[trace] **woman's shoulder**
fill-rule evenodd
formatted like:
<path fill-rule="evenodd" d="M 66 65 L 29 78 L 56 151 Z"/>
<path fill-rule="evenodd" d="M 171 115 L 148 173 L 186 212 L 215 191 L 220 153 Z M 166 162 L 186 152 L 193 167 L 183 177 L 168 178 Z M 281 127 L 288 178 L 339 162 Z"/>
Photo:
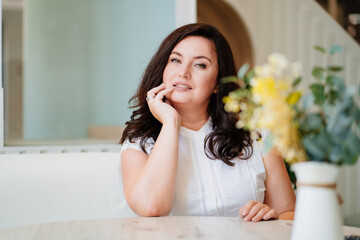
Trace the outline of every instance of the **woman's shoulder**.
<path fill-rule="evenodd" d="M 126 138 L 121 147 L 120 154 L 125 150 L 128 149 L 133 149 L 138 150 L 147 154 L 150 154 L 154 144 L 154 142 L 153 138 L 149 138 L 144 142 L 145 152 L 143 149 L 141 145 L 142 141 L 142 138 L 136 138 L 134 139 Z"/>

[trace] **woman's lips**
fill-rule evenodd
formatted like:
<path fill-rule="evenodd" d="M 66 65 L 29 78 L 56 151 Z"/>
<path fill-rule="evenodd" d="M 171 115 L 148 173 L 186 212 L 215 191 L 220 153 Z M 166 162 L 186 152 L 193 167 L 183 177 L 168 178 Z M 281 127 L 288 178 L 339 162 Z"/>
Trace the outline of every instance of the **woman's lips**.
<path fill-rule="evenodd" d="M 176 83 L 172 85 L 175 87 L 175 88 L 181 90 L 179 89 L 184 90 L 191 90 L 192 88 L 191 86 L 185 83 Z"/>

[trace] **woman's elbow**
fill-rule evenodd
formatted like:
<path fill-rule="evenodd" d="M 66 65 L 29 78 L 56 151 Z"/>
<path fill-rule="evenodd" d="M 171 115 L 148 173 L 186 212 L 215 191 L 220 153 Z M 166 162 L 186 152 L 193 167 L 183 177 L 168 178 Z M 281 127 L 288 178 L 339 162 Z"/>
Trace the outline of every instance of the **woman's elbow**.
<path fill-rule="evenodd" d="M 149 207 L 147 208 L 142 210 L 139 216 L 146 217 L 155 217 L 168 216 L 170 214 L 170 210 L 164 209 L 157 207 Z"/>
<path fill-rule="evenodd" d="M 167 216 L 170 214 L 171 210 L 171 205 L 170 207 L 166 204 L 155 201 L 156 202 L 148 201 L 139 203 L 131 204 L 133 202 L 129 201 L 129 205 L 132 210 L 138 215 L 142 217 L 154 217 Z"/>

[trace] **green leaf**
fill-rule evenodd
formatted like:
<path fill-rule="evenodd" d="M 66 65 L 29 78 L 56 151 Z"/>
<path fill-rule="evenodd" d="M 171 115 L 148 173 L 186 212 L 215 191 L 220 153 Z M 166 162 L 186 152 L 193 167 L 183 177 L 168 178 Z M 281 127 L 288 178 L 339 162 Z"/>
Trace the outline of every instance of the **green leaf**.
<path fill-rule="evenodd" d="M 328 126 L 328 130 L 332 135 L 338 139 L 346 139 L 348 135 L 351 131 L 351 124 L 353 120 L 353 117 L 351 116 L 349 117 L 339 113 L 339 115 L 333 119 L 330 119 Z"/>
<path fill-rule="evenodd" d="M 334 72 L 338 72 L 343 70 L 343 67 L 341 66 L 328 66 L 327 70 L 328 69 L 330 71 Z"/>
<path fill-rule="evenodd" d="M 297 181 L 295 173 L 291 170 L 291 166 L 287 161 L 285 158 L 284 162 L 285 166 L 291 182 L 293 186 L 294 189 L 296 189 L 296 181 Z"/>
<path fill-rule="evenodd" d="M 311 131 L 321 129 L 321 128 L 323 125 L 323 120 L 320 114 L 312 113 L 314 114 L 309 114 L 306 116 L 303 124 L 307 127 L 306 128 L 307 131 Z"/>
<path fill-rule="evenodd" d="M 316 45 L 315 44 L 314 49 L 320 52 L 325 54 L 326 52 L 326 51 L 323 47 Z"/>
<path fill-rule="evenodd" d="M 358 116 L 356 112 L 351 112 L 350 109 L 354 108 L 354 103 L 351 98 L 348 97 L 338 104 L 334 105 L 333 110 L 331 114 L 328 114 L 327 125 L 327 131 L 333 135 L 338 141 L 340 143 L 344 142 L 343 141 L 348 135 L 351 130 L 351 126 L 352 122 L 356 121 L 356 119 Z"/>
<path fill-rule="evenodd" d="M 360 140 L 356 133 L 352 131 L 346 140 L 345 145 L 348 150 L 353 154 L 359 155 L 360 151 Z"/>
<path fill-rule="evenodd" d="M 353 165 L 357 162 L 358 158 L 358 156 L 349 154 L 345 154 L 343 158 L 343 162 L 346 164 Z"/>
<path fill-rule="evenodd" d="M 324 103 L 322 106 L 322 108 L 326 118 L 326 122 L 328 122 L 328 118 L 329 120 L 334 114 L 336 108 L 335 105 L 332 105 L 328 103 Z"/>
<path fill-rule="evenodd" d="M 337 77 L 333 75 L 330 75 L 326 77 L 326 85 L 331 86 L 335 85 L 334 84 L 334 82 L 335 80 L 333 79 Z"/>
<path fill-rule="evenodd" d="M 247 89 L 248 88 L 251 88 L 250 81 L 255 75 L 255 71 L 256 70 L 252 69 L 249 71 L 248 72 L 244 80 L 246 84 Z"/>
<path fill-rule="evenodd" d="M 330 157 L 331 153 L 332 152 L 335 145 L 334 141 L 333 141 L 331 136 L 327 133 L 326 129 L 325 128 L 317 134 L 313 135 L 309 135 L 303 138 L 303 144 L 307 154 L 308 154 L 310 160 L 325 161 L 330 161 Z"/>
<path fill-rule="evenodd" d="M 353 114 L 355 121 L 360 122 L 360 110 L 357 106 L 357 109 L 356 109 L 354 114 Z"/>
<path fill-rule="evenodd" d="M 340 144 L 336 145 L 335 145 L 331 152 L 329 157 L 330 161 L 334 163 L 338 163 L 341 162 L 343 155 L 342 157 L 343 153 L 342 148 Z"/>
<path fill-rule="evenodd" d="M 336 53 L 337 52 L 341 52 L 342 50 L 341 46 L 339 45 L 335 45 L 331 47 L 329 51 L 329 54 L 332 55 Z"/>
<path fill-rule="evenodd" d="M 229 77 L 224 77 L 221 79 L 222 83 L 228 83 L 232 82 L 234 83 L 238 83 L 238 78 L 235 76 L 227 76 Z"/>
<path fill-rule="evenodd" d="M 249 92 L 248 90 L 243 88 L 238 88 L 240 89 L 236 89 L 236 90 L 232 92 L 235 93 L 237 96 L 238 100 L 242 100 L 241 99 L 246 97 L 249 96 Z"/>
<path fill-rule="evenodd" d="M 250 79 L 249 80 L 255 76 L 255 70 L 253 69 L 251 70 L 250 70 L 246 76 L 246 78 Z"/>
<path fill-rule="evenodd" d="M 329 157 L 331 150 L 332 152 L 333 145 L 328 135 L 327 135 L 325 130 L 323 131 L 322 131 L 318 134 L 310 136 L 309 135 L 304 137 L 302 142 L 308 156 L 309 156 L 310 160 L 321 161 L 327 161 Z"/>
<path fill-rule="evenodd" d="M 333 133 L 335 126 L 336 125 L 340 115 L 339 114 L 340 108 L 339 106 L 335 106 L 333 111 L 331 115 L 328 116 L 327 123 L 327 130 L 328 132 L 333 134 L 334 135 Z"/>
<path fill-rule="evenodd" d="M 325 154 L 321 149 L 317 147 L 317 143 L 315 139 L 313 138 L 308 137 L 304 137 L 302 142 L 307 154 L 311 160 L 320 160 L 324 159 L 325 155 Z"/>
<path fill-rule="evenodd" d="M 347 116 L 351 115 L 350 112 L 351 109 L 356 105 L 353 99 L 354 94 L 355 96 L 356 90 L 352 88 L 347 88 L 345 91 L 345 93 L 340 105 L 339 106 L 340 112 L 345 115 Z"/>
<path fill-rule="evenodd" d="M 331 75 L 331 80 L 333 84 L 333 86 L 335 86 L 338 91 L 338 94 L 341 99 L 342 97 L 345 93 L 345 85 L 341 78 L 340 78 L 336 76 Z"/>
<path fill-rule="evenodd" d="M 301 82 L 301 79 L 302 81 L 301 77 L 296 78 L 293 82 L 292 85 L 294 88 Z"/>
<path fill-rule="evenodd" d="M 324 73 L 325 69 L 324 68 L 319 66 L 315 66 L 312 71 L 312 75 L 315 79 L 320 80 L 322 80 L 324 77 Z"/>
<path fill-rule="evenodd" d="M 240 69 L 239 69 L 237 74 L 238 78 L 243 79 L 244 79 L 244 77 L 249 68 L 250 67 L 248 63 L 246 63 L 242 65 Z"/>
<path fill-rule="evenodd" d="M 335 103 L 338 98 L 338 94 L 336 90 L 331 90 L 327 93 L 327 97 L 330 104 L 334 105 Z"/>
<path fill-rule="evenodd" d="M 312 106 L 315 100 L 315 98 L 313 94 L 307 94 L 303 96 L 300 101 L 301 101 L 301 105 L 302 105 L 304 110 L 306 111 L 310 106 Z"/>
<path fill-rule="evenodd" d="M 316 104 L 320 105 L 324 103 L 325 98 L 324 85 L 320 84 L 312 84 L 311 86 L 310 84 L 310 89 L 311 89 L 313 94 L 315 98 L 315 104 Z"/>
<path fill-rule="evenodd" d="M 343 145 L 343 159 L 344 163 L 349 164 L 355 164 L 359 158 L 360 150 L 359 145 L 360 147 L 360 140 L 358 136 L 353 132 L 351 132 L 349 136 L 346 140 Z"/>

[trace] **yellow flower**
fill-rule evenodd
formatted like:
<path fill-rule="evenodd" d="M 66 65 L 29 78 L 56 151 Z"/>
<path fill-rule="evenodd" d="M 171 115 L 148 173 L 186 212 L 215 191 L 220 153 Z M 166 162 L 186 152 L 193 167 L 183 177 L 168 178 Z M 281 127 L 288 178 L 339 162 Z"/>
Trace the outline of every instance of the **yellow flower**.
<path fill-rule="evenodd" d="M 224 98 L 223 96 L 223 101 L 225 104 L 225 110 L 229 112 L 233 112 L 236 113 L 240 111 L 240 106 L 239 102 L 236 98 L 228 97 L 230 96 L 225 96 Z"/>
<path fill-rule="evenodd" d="M 289 163 L 305 160 L 306 156 L 305 152 L 302 146 L 300 137 L 298 131 L 298 126 L 293 120 L 295 113 L 291 106 L 298 102 L 301 96 L 301 92 L 289 92 L 293 90 L 291 84 L 294 76 L 298 76 L 301 69 L 300 64 L 294 64 L 290 65 L 287 59 L 282 54 L 272 54 L 269 58 L 267 64 L 255 67 L 255 76 L 250 81 L 251 89 L 247 96 L 239 95 L 234 92 L 230 93 L 229 96 L 223 98 L 226 111 L 237 113 L 238 120 L 236 124 L 236 128 L 244 128 L 248 129 L 252 132 L 256 132 L 257 129 L 267 129 L 273 137 L 274 146 L 279 150 Z"/>
<path fill-rule="evenodd" d="M 253 94 L 255 102 L 262 104 L 269 98 L 273 98 L 277 96 L 276 86 L 275 81 L 273 78 L 255 78 L 253 82 L 252 94 Z"/>
<path fill-rule="evenodd" d="M 302 94 L 300 93 L 302 92 L 297 91 L 292 93 L 288 96 L 287 101 L 288 103 L 292 105 L 296 104 L 300 98 Z"/>
<path fill-rule="evenodd" d="M 290 90 L 290 79 L 288 78 L 282 78 L 284 79 L 279 79 L 277 82 L 277 88 L 280 94 L 285 95 L 283 94 Z"/>
<path fill-rule="evenodd" d="M 239 119 L 236 123 L 236 128 L 241 129 L 239 128 L 244 128 L 246 125 L 245 121 L 244 121 L 240 119 L 240 121 Z"/>

